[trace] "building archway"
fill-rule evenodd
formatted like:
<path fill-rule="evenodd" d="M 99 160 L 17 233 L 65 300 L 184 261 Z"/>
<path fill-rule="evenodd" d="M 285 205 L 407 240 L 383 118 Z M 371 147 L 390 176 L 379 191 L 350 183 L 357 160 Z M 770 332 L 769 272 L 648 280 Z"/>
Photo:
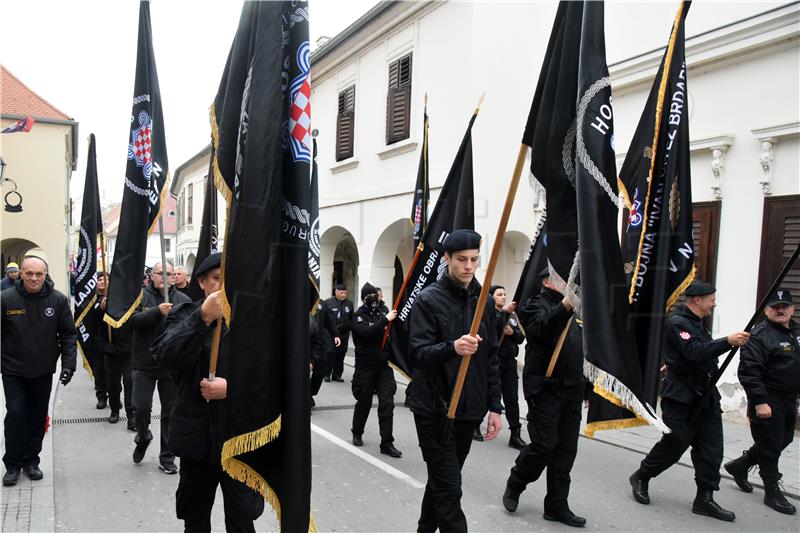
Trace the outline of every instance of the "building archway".
<path fill-rule="evenodd" d="M 413 229 L 409 219 L 405 218 L 395 221 L 383 230 L 376 243 L 371 264 L 370 279 L 373 284 L 382 288 L 387 305 L 392 305 L 413 258 L 414 253 L 413 244 Z"/>
<path fill-rule="evenodd" d="M 503 246 L 492 282 L 492 284 L 496 284 L 503 285 L 506 289 L 508 294 L 512 295 L 515 291 L 530 249 L 531 240 L 524 233 L 512 230 L 505 233 L 503 241 Z"/>
<path fill-rule="evenodd" d="M 334 286 L 339 283 L 345 283 L 350 291 L 350 300 L 357 300 L 359 282 L 358 278 L 359 256 L 358 247 L 352 233 L 340 226 L 333 226 L 325 231 L 320 238 L 320 266 L 321 298 L 326 299 L 332 295 Z"/>
<path fill-rule="evenodd" d="M 0 262 L 3 268 L 10 262 L 15 262 L 20 264 L 22 259 L 32 251 L 37 251 L 36 255 L 42 256 L 46 261 L 47 258 L 39 246 L 35 243 L 26 239 L 14 238 L 3 239 L 0 243 Z"/>
<path fill-rule="evenodd" d="M 194 254 L 190 253 L 188 257 L 186 259 L 184 263 L 185 268 L 189 274 L 193 273 L 196 258 Z"/>

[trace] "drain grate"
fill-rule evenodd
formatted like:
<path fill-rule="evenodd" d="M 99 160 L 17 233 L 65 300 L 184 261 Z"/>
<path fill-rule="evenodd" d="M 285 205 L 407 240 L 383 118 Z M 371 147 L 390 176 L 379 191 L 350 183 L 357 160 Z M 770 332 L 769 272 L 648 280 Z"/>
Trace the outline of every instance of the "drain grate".
<path fill-rule="evenodd" d="M 108 417 L 91 417 L 89 418 L 77 418 L 55 419 L 52 420 L 52 425 L 69 424 L 102 423 L 108 423 Z M 161 420 L 161 415 L 159 414 L 150 416 L 152 420 Z M 120 416 L 120 421 L 127 421 L 127 416 Z"/>

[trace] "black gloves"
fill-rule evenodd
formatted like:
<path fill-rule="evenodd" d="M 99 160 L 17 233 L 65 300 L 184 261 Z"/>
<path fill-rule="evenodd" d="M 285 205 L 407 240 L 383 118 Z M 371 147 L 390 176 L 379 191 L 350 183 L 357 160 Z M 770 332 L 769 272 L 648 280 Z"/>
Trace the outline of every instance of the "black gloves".
<path fill-rule="evenodd" d="M 74 373 L 74 370 L 70 369 L 62 369 L 59 379 L 62 385 L 66 386 L 71 380 Z"/>

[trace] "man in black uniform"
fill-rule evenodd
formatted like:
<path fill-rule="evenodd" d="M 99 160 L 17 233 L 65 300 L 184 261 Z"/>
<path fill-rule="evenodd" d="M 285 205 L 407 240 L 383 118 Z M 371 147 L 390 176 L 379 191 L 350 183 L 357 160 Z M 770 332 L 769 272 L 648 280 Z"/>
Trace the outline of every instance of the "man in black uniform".
<path fill-rule="evenodd" d="M 503 286 L 495 285 L 490 288 L 490 293 L 494 299 L 497 330 L 497 338 L 499 339 L 498 356 L 501 379 L 501 385 L 503 404 L 510 431 L 509 446 L 519 450 L 528 444 L 521 437 L 521 428 L 518 395 L 519 378 L 517 364 L 517 358 L 519 351 L 519 345 L 526 339 L 514 310 L 516 307 L 516 303 L 506 304 L 506 291 Z"/>
<path fill-rule="evenodd" d="M 392 368 L 388 364 L 388 351 L 381 348 L 384 331 L 389 322 L 395 319 L 397 314 L 395 309 L 384 314 L 379 307 L 377 291 L 371 284 L 366 283 L 361 290 L 361 297 L 364 304 L 356 311 L 352 325 L 353 340 L 355 347 L 355 369 L 352 381 L 352 393 L 357 402 L 354 409 L 352 426 L 353 442 L 354 446 L 364 446 L 362 437 L 372 404 L 373 393 L 378 395 L 378 417 L 381 440 L 380 449 L 381 453 L 396 458 L 402 457 L 402 453 L 393 446 L 393 423 L 394 395 L 397 388 Z"/>
<path fill-rule="evenodd" d="M 443 532 L 467 532 L 467 520 L 461 508 L 461 471 L 471 446 L 473 429 L 490 409 L 485 440 L 496 438 L 501 428 L 500 381 L 496 350 L 497 346 L 493 308 L 487 302 L 477 336 L 469 334 L 481 287 L 474 278 L 479 259 L 480 235 L 473 230 L 456 230 L 444 240 L 444 246 L 447 271 L 434 283 L 420 292 L 412 307 L 409 331 L 409 353 L 413 363 L 413 379 L 408 388 L 408 403 L 413 413 L 421 451 L 427 466 L 428 478 L 417 529 L 419 533 L 433 532 L 438 528 Z M 452 429 L 444 434 L 447 409 L 462 357 L 472 355 Z"/>
<path fill-rule="evenodd" d="M 329 376 L 335 356 L 335 349 L 341 342 L 338 330 L 333 315 L 329 311 L 326 301 L 320 301 L 317 307 L 315 318 L 318 328 L 318 333 L 321 343 L 321 356 L 315 361 L 312 360 L 312 372 L 310 384 L 310 392 L 311 396 L 310 403 L 311 407 L 315 406 L 314 396 L 318 394 L 323 380 Z"/>
<path fill-rule="evenodd" d="M 571 480 L 570 474 L 577 452 L 581 415 L 581 406 L 586 384 L 583 374 L 583 349 L 581 328 L 573 316 L 573 308 L 569 298 L 563 294 L 565 287 L 563 281 L 556 281 L 550 277 L 548 269 L 544 269 L 539 276 L 542 281 L 541 293 L 524 303 L 519 312 L 528 337 L 523 375 L 523 390 L 528 406 L 528 430 L 531 442 L 521 450 L 511 470 L 503 497 L 503 505 L 510 512 L 516 511 L 521 493 L 547 469 L 547 492 L 544 502 L 544 519 L 558 521 L 574 527 L 583 527 L 587 520 L 573 513 L 567 503 Z M 545 377 L 559 339 L 566 327 L 569 328 L 550 377 Z"/>
<path fill-rule="evenodd" d="M 153 359 L 150 352 L 151 343 L 166 329 L 167 317 L 173 306 L 192 302 L 189 297 L 175 289 L 173 284 L 169 286 L 169 303 L 164 302 L 163 290 L 165 279 L 173 275 L 173 264 L 167 263 L 163 269 L 161 263 L 156 263 L 151 274 L 151 283 L 143 289 L 141 303 L 128 321 L 132 331 L 132 374 L 134 390 L 133 401 L 136 412 L 136 436 L 134 440 L 136 444 L 133 454 L 133 461 L 137 464 L 141 462 L 153 437 L 149 428 L 154 391 L 157 386 L 161 405 L 161 428 L 159 462 L 159 468 L 167 474 L 176 474 L 178 470 L 174 462 L 174 455 L 167 445 L 167 434 L 170 418 L 169 414 L 176 394 L 176 388 L 167 370 L 159 367 Z"/>
<path fill-rule="evenodd" d="M 56 289 L 47 275 L 47 263 L 41 258 L 28 256 L 21 263 L 22 277 L 11 287 L 2 292 L 2 317 L 0 347 L 1 355 L 0 360 L 6 411 L 4 423 L 5 452 L 3 459 L 6 469 L 2 485 L 11 486 L 18 482 L 21 469 L 32 481 L 44 478 L 39 466 L 53 376 L 60 356 L 62 369 L 59 379 L 64 386 L 69 383 L 76 368 L 77 336 L 68 298 Z"/>
<path fill-rule="evenodd" d="M 720 475 L 719 471 L 723 455 L 723 434 L 719 393 L 714 385 L 712 393 L 704 396 L 709 380 L 718 370 L 717 359 L 735 346 L 743 346 L 750 337 L 747 332 L 738 332 L 713 340 L 702 319 L 712 314 L 715 303 L 715 288 L 709 284 L 696 280 L 685 290 L 686 304 L 666 319 L 664 356 L 667 372 L 662 384 L 661 399 L 662 418 L 671 431 L 663 436 L 641 463 L 640 468 L 629 477 L 635 501 L 649 505 L 648 481 L 677 462 L 688 447 L 692 447 L 691 457 L 694 468 L 697 491 L 691 512 L 726 521 L 735 521 L 735 513 L 722 508 L 713 500 L 713 492 L 719 489 Z"/>
<path fill-rule="evenodd" d="M 124 392 L 124 404 L 127 420 L 127 429 L 135 432 L 135 410 L 133 406 L 133 390 L 131 370 L 132 351 L 131 347 L 132 335 L 130 326 L 127 322 L 119 328 L 114 328 L 102 321 L 97 337 L 99 349 L 104 355 L 109 406 L 111 411 L 108 419 L 109 423 L 114 424 L 118 423 L 120 419 L 119 413 L 123 406 L 120 395 Z M 100 308 L 105 311 L 107 301 L 105 297 L 100 301 Z"/>
<path fill-rule="evenodd" d="M 330 376 L 326 381 L 332 380 L 338 382 L 344 382 L 342 377 L 344 366 L 344 358 L 348 348 L 351 324 L 354 311 L 353 303 L 347 298 L 348 290 L 346 284 L 338 284 L 335 289 L 335 296 L 326 300 L 329 313 L 331 313 L 335 321 L 339 334 L 340 342 L 335 345 L 334 356 Z"/>
<path fill-rule="evenodd" d="M 800 326 L 792 317 L 796 309 L 790 292 L 780 287 L 772 297 L 765 310 L 766 320 L 752 329 L 750 341 L 742 348 L 738 370 L 738 376 L 748 398 L 748 414 L 754 445 L 739 458 L 725 464 L 725 468 L 744 492 L 752 492 L 753 488 L 747 479 L 749 468 L 757 464 L 765 487 L 764 503 L 779 512 L 786 514 L 795 514 L 796 508 L 786 500 L 779 487 L 779 481 L 782 476 L 778 469 L 781 452 L 792 442 L 796 420 L 796 403 L 800 388 Z"/>
<path fill-rule="evenodd" d="M 175 376 L 178 392 L 172 409 L 167 446 L 181 458 L 180 479 L 176 495 L 176 513 L 178 518 L 184 520 L 185 532 L 211 532 L 210 519 L 217 486 L 221 485 L 224 504 L 226 531 L 255 532 L 253 521 L 263 513 L 264 502 L 260 494 L 228 476 L 222 470 L 220 462 L 224 431 L 227 388 L 226 373 L 228 362 L 227 328 L 224 327 L 215 380 L 208 380 L 211 345 L 215 321 L 223 316 L 220 288 L 221 254 L 215 253 L 208 256 L 196 270 L 197 281 L 205 294 L 205 300 L 176 306 L 168 318 L 168 327 L 152 345 L 153 359 Z"/>

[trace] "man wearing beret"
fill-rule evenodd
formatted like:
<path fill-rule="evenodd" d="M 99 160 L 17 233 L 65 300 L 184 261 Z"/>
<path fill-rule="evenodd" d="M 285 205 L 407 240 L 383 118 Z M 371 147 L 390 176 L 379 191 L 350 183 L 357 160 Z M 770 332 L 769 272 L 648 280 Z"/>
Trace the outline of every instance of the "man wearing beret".
<path fill-rule="evenodd" d="M 695 281 L 685 290 L 686 301 L 684 306 L 668 317 L 665 323 L 664 358 L 667 370 L 662 386 L 661 403 L 663 420 L 670 429 L 642 461 L 639 469 L 630 476 L 633 498 L 641 504 L 649 504 L 648 482 L 677 462 L 688 447 L 692 447 L 691 457 L 694 468 L 697 491 L 691 512 L 726 521 L 735 521 L 735 514 L 723 508 L 714 501 L 712 492 L 719 490 L 720 470 L 723 454 L 723 435 L 719 392 L 714 388 L 711 394 L 703 397 L 709 380 L 718 370 L 717 359 L 735 346 L 745 346 L 750 336 L 747 332 L 737 332 L 714 340 L 702 320 L 714 310 L 716 289 L 708 283 Z M 696 419 L 691 419 L 696 409 Z"/>
<path fill-rule="evenodd" d="M 347 352 L 349 342 L 350 330 L 354 312 L 354 305 L 348 298 L 348 289 L 346 284 L 341 283 L 335 286 L 335 296 L 328 299 L 325 302 L 328 308 L 328 312 L 332 314 L 339 334 L 338 341 L 335 339 L 335 349 L 330 378 L 325 381 L 331 380 L 338 382 L 344 382 L 342 377 L 344 366 L 344 358 Z"/>
<path fill-rule="evenodd" d="M 778 469 L 781 452 L 792 442 L 796 420 L 796 403 L 800 388 L 800 325 L 791 318 L 796 310 L 790 291 L 780 287 L 772 296 L 765 309 L 766 320 L 757 325 L 751 332 L 751 339 L 742 349 L 738 370 L 738 376 L 748 398 L 748 414 L 754 445 L 739 458 L 726 464 L 725 468 L 734 478 L 739 487 L 746 492 L 752 492 L 753 488 L 747 479 L 749 468 L 758 464 L 765 491 L 764 504 L 783 514 L 794 514 L 796 509 L 781 492 L 779 482 L 782 476 Z"/>
<path fill-rule="evenodd" d="M 438 529 L 448 532 L 467 532 L 467 521 L 461 507 L 461 471 L 470 449 L 474 427 L 490 410 L 485 440 L 495 439 L 501 428 L 500 377 L 497 355 L 496 327 L 493 306 L 487 302 L 477 336 L 469 334 L 481 287 L 475 278 L 479 257 L 480 235 L 473 230 L 456 230 L 446 238 L 443 244 L 447 269 L 436 282 L 421 291 L 415 300 L 411 311 L 409 333 L 409 353 L 413 363 L 413 379 L 408 388 L 408 402 L 414 417 L 420 447 L 427 466 L 428 479 L 422 503 L 417 532 L 422 533 L 432 532 Z M 462 357 L 472 355 L 452 429 L 443 434 L 448 406 Z"/>
<path fill-rule="evenodd" d="M 176 306 L 169 316 L 167 328 L 152 345 L 153 359 L 162 367 L 170 371 L 177 384 L 177 394 L 173 407 L 167 442 L 168 448 L 181 458 L 180 479 L 176 495 L 176 512 L 178 518 L 184 520 L 185 531 L 211 531 L 210 519 L 217 486 L 222 486 L 226 531 L 255 532 L 253 521 L 263 513 L 264 501 L 259 494 L 224 473 L 220 463 L 221 452 L 225 430 L 225 403 L 227 395 L 228 331 L 224 325 L 216 375 L 212 381 L 208 379 L 211 345 L 215 321 L 223 316 L 220 282 L 221 253 L 215 253 L 208 256 L 194 272 L 205 297 L 200 301 Z"/>

